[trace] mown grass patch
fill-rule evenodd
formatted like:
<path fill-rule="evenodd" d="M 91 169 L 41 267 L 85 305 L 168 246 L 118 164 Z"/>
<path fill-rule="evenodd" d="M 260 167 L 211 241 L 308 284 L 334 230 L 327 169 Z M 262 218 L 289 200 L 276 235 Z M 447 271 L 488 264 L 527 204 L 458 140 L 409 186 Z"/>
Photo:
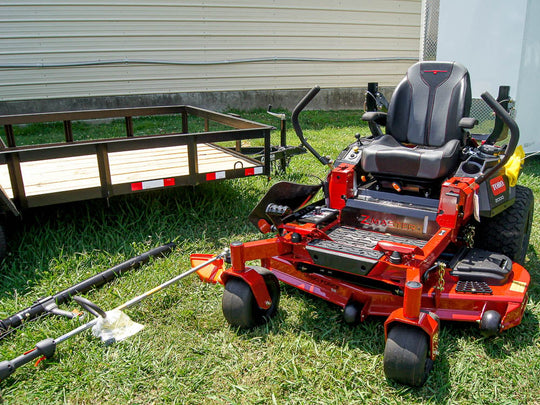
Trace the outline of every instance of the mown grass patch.
<path fill-rule="evenodd" d="M 482 338 L 476 325 L 444 324 L 441 332 L 439 357 L 426 384 L 420 388 L 405 387 L 385 380 L 382 366 L 384 335 L 382 319 L 370 319 L 353 329 L 345 324 L 338 307 L 283 285 L 280 311 L 269 324 L 247 331 L 230 328 L 221 314 L 220 303 L 223 288 L 218 285 L 202 284 L 195 275 L 126 311 L 134 320 L 147 326 L 142 332 L 121 343 L 105 347 L 87 331 L 59 346 L 55 356 L 36 367 L 24 366 L 0 385 L 1 395 L 6 403 L 310 403 L 333 404 L 356 403 L 394 404 L 403 403 L 537 403 L 540 396 L 540 291 L 539 230 L 534 226 L 526 265 L 533 279 L 527 311 L 521 325 L 491 339 Z M 248 214 L 271 183 L 282 179 L 315 184 L 328 171 L 310 155 L 294 156 L 287 174 L 270 179 L 260 177 L 235 180 L 110 199 L 110 206 L 99 200 L 31 210 L 10 236 L 10 255 L 3 261 L 0 282 L 0 319 L 29 305 L 38 297 L 49 295 L 153 247 L 175 240 L 179 247 L 167 258 L 154 261 L 85 296 L 108 310 L 188 269 L 190 253 L 216 253 L 235 240 L 247 241 L 263 237 L 247 222 Z M 335 157 L 358 133 L 367 134 L 367 128 L 360 123 L 360 111 L 321 112 L 305 111 L 301 117 L 307 139 L 323 154 Z M 23 329 L 0 343 L 0 361 L 18 356 L 46 337 L 56 337 L 73 329 L 78 322 L 49 317 L 28 323 Z M 534 224 L 540 220 L 540 160 L 528 159 L 519 182 L 534 189 L 536 206 Z M 249 119 L 276 125 L 275 120 L 260 111 L 241 115 Z M 103 132 L 102 125 L 89 126 L 89 138 Z M 29 136 L 38 129 L 47 138 L 47 127 L 27 126 Z M 168 117 L 156 125 L 168 132 Z M 138 122 L 139 127 L 146 128 L 148 122 Z M 290 144 L 298 143 L 291 135 Z M 275 144 L 280 135 L 273 134 Z"/>

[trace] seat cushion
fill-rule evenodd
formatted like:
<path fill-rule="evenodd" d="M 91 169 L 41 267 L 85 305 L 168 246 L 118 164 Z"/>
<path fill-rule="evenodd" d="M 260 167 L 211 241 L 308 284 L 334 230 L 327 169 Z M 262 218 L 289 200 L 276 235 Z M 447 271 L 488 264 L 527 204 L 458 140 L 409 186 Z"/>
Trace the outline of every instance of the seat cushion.
<path fill-rule="evenodd" d="M 397 177 L 401 177 L 418 178 L 430 180 L 438 179 L 446 176 L 454 170 L 459 162 L 460 146 L 460 140 L 451 140 L 440 147 L 434 147 L 420 146 L 408 147 L 404 146 L 397 141 L 390 135 L 384 135 L 363 147 L 361 162 L 364 171 L 375 174 L 393 175 Z"/>

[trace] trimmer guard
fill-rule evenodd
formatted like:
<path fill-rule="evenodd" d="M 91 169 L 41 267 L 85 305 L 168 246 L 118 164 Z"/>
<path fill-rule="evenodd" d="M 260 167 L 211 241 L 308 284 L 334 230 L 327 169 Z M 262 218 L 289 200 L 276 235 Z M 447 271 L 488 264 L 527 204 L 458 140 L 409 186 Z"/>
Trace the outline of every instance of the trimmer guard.
<path fill-rule="evenodd" d="M 224 270 L 224 261 L 221 259 L 219 259 L 209 264 L 196 271 L 201 281 L 214 284 L 219 282 L 220 284 L 224 284 L 221 277 Z M 192 267 L 196 267 L 209 260 L 214 257 L 214 255 L 208 254 L 192 254 L 190 257 Z"/>

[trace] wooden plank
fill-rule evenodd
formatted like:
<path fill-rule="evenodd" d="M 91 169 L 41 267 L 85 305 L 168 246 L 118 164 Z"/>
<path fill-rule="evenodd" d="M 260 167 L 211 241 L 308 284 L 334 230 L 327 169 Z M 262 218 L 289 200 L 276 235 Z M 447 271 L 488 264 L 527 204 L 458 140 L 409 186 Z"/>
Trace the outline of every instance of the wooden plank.
<path fill-rule="evenodd" d="M 131 151 L 113 152 L 109 152 L 109 160 L 112 172 L 113 172 L 123 165 L 133 163 L 150 163 L 169 158 L 171 159 L 182 158 L 187 159 L 187 148 L 184 144 L 180 146 L 155 148 L 136 150 Z"/>
<path fill-rule="evenodd" d="M 2 164 L 4 165 L 0 165 L 0 184 L 3 188 L 6 194 L 9 198 L 13 198 L 13 192 L 12 190 L 10 181 L 8 165 L 6 164 Z"/>
<path fill-rule="evenodd" d="M 81 156 L 26 162 L 21 163 L 21 169 L 25 185 L 25 192 L 27 196 L 33 196 L 99 187 L 100 183 L 97 155 L 85 155 Z M 108 153 L 112 185 L 172 177 L 188 176 L 189 172 L 188 163 L 187 146 L 177 146 Z M 198 173 L 205 173 L 229 170 L 236 168 L 247 168 L 257 166 L 251 160 L 209 144 L 198 144 Z M 7 165 L 0 165 L 0 182 L 9 197 L 13 198 Z"/>
<path fill-rule="evenodd" d="M 189 171 L 186 146 L 157 148 L 151 150 L 128 152 L 117 152 L 109 154 L 109 158 L 111 165 L 111 176 L 113 184 L 150 180 L 155 179 L 188 175 Z M 236 162 L 241 161 L 244 168 L 256 166 L 251 160 L 241 158 L 208 144 L 198 144 L 198 173 L 206 173 L 233 169 L 240 166 Z"/>
<path fill-rule="evenodd" d="M 23 178 L 25 185 L 25 192 L 27 196 L 37 195 L 63 191 L 90 188 L 95 187 L 100 185 L 98 168 L 96 155 L 88 155 L 75 158 L 63 158 L 21 163 L 21 169 Z"/>

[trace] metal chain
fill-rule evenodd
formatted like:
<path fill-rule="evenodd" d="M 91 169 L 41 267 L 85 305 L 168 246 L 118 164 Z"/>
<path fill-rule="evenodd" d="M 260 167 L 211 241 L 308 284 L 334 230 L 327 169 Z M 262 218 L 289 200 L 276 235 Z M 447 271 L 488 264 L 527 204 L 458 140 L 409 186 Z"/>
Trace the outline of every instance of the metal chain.
<path fill-rule="evenodd" d="M 437 270 L 438 277 L 437 286 L 436 284 L 435 289 L 441 291 L 441 293 L 444 289 L 445 285 L 444 277 L 446 269 L 446 264 L 442 262 L 438 262 L 438 272 Z"/>
<path fill-rule="evenodd" d="M 475 229 L 474 225 L 470 224 L 468 224 L 464 229 L 464 233 L 463 238 L 465 242 L 466 247 L 471 249 L 474 245 Z"/>

